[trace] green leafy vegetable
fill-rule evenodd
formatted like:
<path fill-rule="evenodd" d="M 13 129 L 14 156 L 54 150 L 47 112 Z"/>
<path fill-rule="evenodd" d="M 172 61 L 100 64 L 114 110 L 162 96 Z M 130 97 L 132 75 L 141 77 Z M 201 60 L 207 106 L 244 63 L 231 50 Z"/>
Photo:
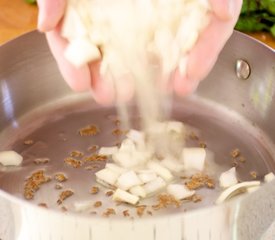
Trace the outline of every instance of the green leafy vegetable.
<path fill-rule="evenodd" d="M 36 2 L 36 0 L 26 0 L 24 1 L 30 4 L 35 4 Z"/>
<path fill-rule="evenodd" d="M 275 0 L 243 0 L 243 3 L 240 17 L 235 27 L 235 29 L 245 32 L 265 31 L 270 32 L 275 38 Z"/>

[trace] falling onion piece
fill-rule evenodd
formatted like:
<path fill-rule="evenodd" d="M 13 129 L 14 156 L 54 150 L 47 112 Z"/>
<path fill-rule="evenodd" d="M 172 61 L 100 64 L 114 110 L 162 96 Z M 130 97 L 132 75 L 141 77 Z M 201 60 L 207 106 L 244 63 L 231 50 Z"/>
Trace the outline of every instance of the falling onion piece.
<path fill-rule="evenodd" d="M 141 183 L 145 183 L 144 184 L 154 180 L 157 178 L 157 174 L 154 171 L 150 170 L 141 170 L 143 171 L 139 171 L 138 174 L 139 179 L 143 182 Z"/>
<path fill-rule="evenodd" d="M 144 188 L 145 187 L 139 186 L 133 186 L 135 187 L 130 188 L 129 192 L 134 195 L 139 197 L 144 198 L 146 197 L 146 192 Z"/>
<path fill-rule="evenodd" d="M 133 129 L 132 129 L 127 133 L 126 137 L 131 140 L 135 143 L 137 144 L 141 144 L 144 145 L 145 143 L 145 134 L 143 132 Z"/>
<path fill-rule="evenodd" d="M 236 195 L 245 192 L 243 191 L 247 191 L 248 188 L 253 187 L 260 186 L 260 181 L 246 181 L 232 186 L 223 191 L 220 195 L 216 201 L 216 204 L 220 204 L 231 198 Z"/>
<path fill-rule="evenodd" d="M 267 183 L 272 181 L 275 177 L 275 174 L 274 176 L 273 172 L 271 172 L 267 174 L 264 176 L 264 181 Z"/>
<path fill-rule="evenodd" d="M 113 200 L 116 201 L 121 202 L 125 202 L 130 204 L 135 205 L 138 203 L 139 199 L 139 197 L 129 193 L 123 190 L 119 189 L 117 189 L 114 193 L 112 197 Z"/>
<path fill-rule="evenodd" d="M 101 54 L 99 50 L 96 46 L 89 42 L 89 40 L 85 38 L 78 38 L 71 41 L 65 51 L 65 58 L 72 63 L 77 67 L 80 67 L 91 61 L 99 60 L 101 58 Z"/>
<path fill-rule="evenodd" d="M 173 196 L 175 199 L 180 200 L 185 199 L 194 195 L 196 191 L 190 190 L 185 186 L 182 184 L 171 184 L 167 186 L 167 193 Z"/>
<path fill-rule="evenodd" d="M 229 170 L 224 172 L 220 175 L 219 182 L 221 187 L 223 188 L 227 188 L 238 183 L 238 181 L 236 175 L 236 168 L 234 167 L 230 169 Z"/>
<path fill-rule="evenodd" d="M 115 147 L 101 147 L 98 154 L 101 155 L 105 155 L 107 156 L 115 154 L 118 150 L 118 147 L 114 146 Z"/>
<path fill-rule="evenodd" d="M 201 172 L 204 170 L 206 157 L 206 150 L 203 148 L 185 148 L 182 150 L 182 154 L 181 158 L 184 164 L 184 167 L 185 171 L 190 171 Z"/>
<path fill-rule="evenodd" d="M 166 181 L 168 182 L 172 180 L 173 179 L 173 175 L 172 174 L 168 169 L 164 167 L 160 164 L 158 162 L 152 161 L 148 163 L 147 166 L 149 169 L 155 171 L 157 175 L 158 175 Z"/>
<path fill-rule="evenodd" d="M 117 178 L 116 186 L 121 189 L 123 190 L 127 190 L 135 186 L 142 184 L 141 180 L 138 178 L 137 174 L 133 171 L 129 171 L 120 175 L 118 179 Z"/>
<path fill-rule="evenodd" d="M 2 164 L 4 166 L 17 166 L 21 165 L 22 161 L 23 161 L 23 157 L 21 155 L 14 151 L 4 151 L 0 152 L 0 164 Z"/>
<path fill-rule="evenodd" d="M 115 172 L 120 175 L 121 174 L 127 171 L 127 170 L 121 167 L 116 164 L 112 163 L 107 163 L 105 167 L 106 168 L 114 172 Z"/>
<path fill-rule="evenodd" d="M 78 212 L 86 211 L 92 209 L 94 204 L 94 202 L 90 201 L 78 201 L 80 202 L 75 202 L 74 205 L 74 209 Z"/>
<path fill-rule="evenodd" d="M 106 168 L 95 173 L 97 182 L 98 182 L 103 185 L 107 187 L 113 187 L 115 184 L 119 176 L 120 175 L 116 172 Z"/>
<path fill-rule="evenodd" d="M 168 157 L 166 158 L 161 161 L 161 165 L 165 167 L 171 171 L 177 173 L 181 172 L 184 168 L 184 165 L 175 159 L 171 158 L 172 157 Z"/>
<path fill-rule="evenodd" d="M 143 186 L 147 196 L 151 196 L 159 192 L 165 188 L 166 184 L 166 183 L 161 177 L 157 177 L 156 179 L 152 181 L 147 183 Z"/>

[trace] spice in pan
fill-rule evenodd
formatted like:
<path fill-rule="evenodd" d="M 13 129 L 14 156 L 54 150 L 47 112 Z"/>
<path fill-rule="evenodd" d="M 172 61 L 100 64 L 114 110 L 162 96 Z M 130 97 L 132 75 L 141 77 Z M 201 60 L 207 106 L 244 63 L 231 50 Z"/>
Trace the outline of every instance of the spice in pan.
<path fill-rule="evenodd" d="M 38 165 L 39 164 L 46 164 L 50 162 L 50 159 L 48 158 L 37 158 L 33 160 L 34 163 Z"/>
<path fill-rule="evenodd" d="M 145 211 L 146 207 L 146 205 L 140 205 L 142 206 L 137 206 L 136 208 L 136 212 L 139 217 L 142 217 Z"/>
<path fill-rule="evenodd" d="M 193 132 L 191 132 L 189 136 L 190 139 L 196 141 L 200 140 L 199 139 L 199 137 Z"/>
<path fill-rule="evenodd" d="M 65 174 L 61 173 L 56 173 L 58 174 L 55 174 L 54 179 L 55 177 L 55 180 L 59 181 L 57 182 L 62 182 L 67 181 L 67 176 L 66 178 Z"/>
<path fill-rule="evenodd" d="M 124 131 L 120 130 L 122 129 L 117 128 L 113 130 L 112 133 L 114 136 L 120 136 L 124 134 Z"/>
<path fill-rule="evenodd" d="M 71 190 L 64 190 L 66 191 L 62 191 L 59 196 L 59 200 L 58 198 L 57 203 L 59 205 L 63 203 L 64 199 L 65 200 L 74 194 L 75 193 Z"/>
<path fill-rule="evenodd" d="M 116 215 L 116 211 L 112 208 L 108 208 L 103 212 L 103 216 L 106 217 L 108 217 L 112 215 Z"/>
<path fill-rule="evenodd" d="M 241 163 L 245 163 L 246 162 L 246 158 L 244 156 L 240 156 L 239 159 L 239 160 Z"/>
<path fill-rule="evenodd" d="M 31 176 L 26 179 L 24 187 L 24 198 L 28 200 L 33 199 L 35 192 L 37 192 L 40 188 L 41 185 L 50 181 L 51 179 L 51 177 L 45 175 L 44 170 L 39 170 L 35 172 L 31 174 Z"/>
<path fill-rule="evenodd" d="M 168 194 L 162 194 L 158 196 L 158 200 L 157 204 L 153 205 L 152 208 L 154 210 L 158 210 L 166 208 L 169 206 L 181 207 L 179 206 L 181 206 L 181 202 L 177 200 L 172 196 Z"/>
<path fill-rule="evenodd" d="M 90 156 L 84 158 L 85 162 L 101 161 L 105 161 L 109 158 L 105 155 L 98 154 L 94 154 Z"/>
<path fill-rule="evenodd" d="M 97 201 L 94 203 L 94 207 L 97 208 L 101 207 L 102 206 L 102 202 L 101 201 Z"/>
<path fill-rule="evenodd" d="M 199 174 L 194 174 L 189 181 L 188 180 L 185 184 L 189 190 L 195 190 L 203 187 L 212 188 L 210 189 L 215 188 L 215 183 L 213 179 L 211 179 L 208 175 L 201 173 L 197 173 Z"/>
<path fill-rule="evenodd" d="M 47 204 L 45 203 L 39 203 L 38 205 L 39 207 L 48 208 Z"/>
<path fill-rule="evenodd" d="M 148 210 L 147 209 L 147 214 L 151 216 L 153 215 L 152 211 Z"/>
<path fill-rule="evenodd" d="M 64 159 L 64 161 L 66 164 L 75 168 L 78 168 L 82 166 L 82 161 L 69 157 L 69 158 Z"/>
<path fill-rule="evenodd" d="M 93 125 L 89 125 L 79 130 L 79 132 L 80 136 L 93 136 L 99 133 L 99 130 L 97 126 Z"/>
<path fill-rule="evenodd" d="M 84 156 L 84 153 L 81 152 L 77 150 L 75 150 L 70 153 L 70 157 L 75 158 L 80 158 Z"/>
<path fill-rule="evenodd" d="M 61 209 L 62 212 L 67 212 L 69 210 L 64 206 L 62 206 Z"/>
<path fill-rule="evenodd" d="M 90 189 L 90 193 L 93 194 L 97 194 L 99 191 L 99 187 L 95 186 L 94 186 Z"/>
<path fill-rule="evenodd" d="M 200 148 L 207 148 L 207 147 L 206 143 L 202 142 L 200 142 L 199 145 Z"/>
<path fill-rule="evenodd" d="M 239 157 L 241 153 L 239 149 L 237 148 L 235 149 L 233 149 L 230 153 L 231 157 L 235 158 Z"/>
<path fill-rule="evenodd" d="M 88 171 L 96 170 L 100 168 L 100 166 L 98 165 L 88 165 L 87 167 L 86 165 L 84 169 Z"/>
<path fill-rule="evenodd" d="M 110 190 L 111 191 L 108 191 L 104 194 L 108 197 L 109 197 L 113 195 L 114 193 L 114 192 Z"/>
<path fill-rule="evenodd" d="M 62 189 L 63 187 L 63 185 L 59 183 L 55 185 L 55 189 L 58 190 Z"/>
<path fill-rule="evenodd" d="M 24 145 L 33 145 L 34 143 L 34 141 L 30 139 L 24 141 Z"/>
<path fill-rule="evenodd" d="M 130 217 L 130 215 L 129 210 L 124 210 L 123 212 L 123 216 L 126 217 Z"/>
<path fill-rule="evenodd" d="M 252 179 L 256 180 L 254 179 L 257 179 L 258 175 L 256 171 L 252 171 L 251 170 L 250 175 L 252 178 Z"/>
<path fill-rule="evenodd" d="M 90 152 L 94 152 L 98 150 L 99 148 L 99 146 L 98 145 L 94 145 L 88 148 L 89 153 Z"/>

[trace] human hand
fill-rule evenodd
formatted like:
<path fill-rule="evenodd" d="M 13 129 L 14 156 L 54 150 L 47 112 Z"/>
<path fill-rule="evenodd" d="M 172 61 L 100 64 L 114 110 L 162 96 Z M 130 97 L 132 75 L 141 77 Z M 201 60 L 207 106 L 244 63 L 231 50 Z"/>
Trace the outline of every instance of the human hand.
<path fill-rule="evenodd" d="M 190 52 L 187 62 L 186 76 L 181 76 L 179 72 L 180 71 L 176 71 L 176 75 L 174 80 L 172 84 L 175 92 L 181 96 L 189 94 L 193 92 L 197 87 L 200 81 L 206 77 L 213 67 L 217 59 L 219 54 L 227 41 L 233 32 L 234 28 L 239 16 L 242 4 L 242 0 L 209 0 L 213 10 L 213 12 L 210 17 L 210 23 L 204 30 L 201 34 L 197 42 Z"/>
<path fill-rule="evenodd" d="M 181 76 L 178 70 L 172 83 L 174 91 L 180 95 L 185 95 L 194 91 L 197 87 L 199 83 L 210 71 L 214 65 L 221 50 L 232 33 L 240 12 L 242 0 L 227 0 L 223 1 L 217 0 L 209 0 L 212 6 L 213 12 L 210 17 L 210 22 L 199 38 L 193 49 L 190 51 L 187 63 L 186 75 Z M 61 21 L 65 11 L 66 0 L 38 0 L 39 11 L 38 30 L 45 32 L 51 50 L 56 60 L 62 75 L 71 88 L 77 91 L 93 90 L 93 96 L 98 102 L 105 103 L 110 103 L 114 98 L 114 92 L 100 80 L 99 69 L 99 62 L 85 65 L 80 68 L 77 68 L 67 61 L 64 56 L 64 52 L 68 43 L 66 39 L 62 38 L 60 34 Z"/>
<path fill-rule="evenodd" d="M 77 68 L 64 58 L 64 52 L 69 42 L 60 35 L 61 30 L 62 18 L 64 14 L 66 6 L 66 0 L 37 0 L 39 11 L 38 24 L 38 28 L 41 32 L 45 32 L 48 43 L 52 53 L 57 62 L 60 71 L 65 80 L 72 89 L 76 91 L 92 91 L 93 96 L 98 102 L 105 103 L 110 103 L 113 99 L 113 93 L 108 87 L 103 84 L 105 82 L 100 81 L 99 68 L 99 63 L 93 63 L 85 65 L 79 68 Z"/>

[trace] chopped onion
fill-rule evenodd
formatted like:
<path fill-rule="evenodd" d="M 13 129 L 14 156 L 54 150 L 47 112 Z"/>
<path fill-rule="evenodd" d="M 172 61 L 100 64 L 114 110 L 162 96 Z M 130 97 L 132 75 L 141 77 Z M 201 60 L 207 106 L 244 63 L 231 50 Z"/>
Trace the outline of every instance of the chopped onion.
<path fill-rule="evenodd" d="M 206 152 L 204 148 L 184 148 L 182 151 L 182 155 L 181 157 L 184 164 L 184 169 L 191 172 L 194 171 L 202 172 L 204 169 L 206 156 Z"/>
<path fill-rule="evenodd" d="M 166 185 L 166 183 L 161 177 L 157 177 L 156 179 L 152 181 L 147 183 L 144 185 L 144 189 L 146 193 L 146 195 L 153 195 L 158 192 L 162 190 Z"/>
<path fill-rule="evenodd" d="M 127 138 L 131 140 L 135 143 L 139 145 L 140 145 L 144 146 L 145 144 L 145 134 L 143 132 L 133 129 L 132 129 L 127 133 L 126 137 L 127 135 Z"/>
<path fill-rule="evenodd" d="M 21 155 L 14 151 L 4 151 L 0 152 L 0 163 L 4 166 L 18 166 L 22 163 L 23 159 L 23 157 Z"/>
<path fill-rule="evenodd" d="M 168 182 L 172 180 L 173 179 L 173 175 L 172 174 L 168 169 L 164 167 L 160 164 L 156 162 L 150 161 L 147 165 L 148 168 L 156 172 L 157 176 L 158 175 L 166 181 Z"/>
<path fill-rule="evenodd" d="M 89 62 L 101 59 L 101 54 L 97 46 L 93 45 L 88 39 L 84 38 L 78 38 L 71 40 L 67 47 L 64 54 L 65 54 L 65 58 L 72 63 L 77 67 L 80 67 L 84 65 L 88 62 Z"/>
<path fill-rule="evenodd" d="M 139 178 L 144 184 L 149 182 L 152 181 L 157 178 L 157 174 L 154 171 L 150 170 L 142 170 L 144 171 L 139 171 L 138 176 Z"/>
<path fill-rule="evenodd" d="M 107 155 L 107 156 L 115 154 L 118 150 L 118 147 L 114 146 L 115 147 L 101 147 L 99 151 L 99 154 L 102 155 Z"/>
<path fill-rule="evenodd" d="M 114 172 L 115 172 L 120 175 L 128 170 L 125 170 L 127 169 L 122 168 L 119 166 L 113 163 L 107 163 L 105 166 L 105 168 L 109 169 Z"/>
<path fill-rule="evenodd" d="M 120 175 L 118 179 L 117 180 L 116 186 L 121 189 L 123 190 L 127 190 L 135 186 L 140 185 L 142 184 L 141 180 L 138 178 L 137 174 L 133 171 L 129 171 Z"/>
<path fill-rule="evenodd" d="M 180 163 L 180 162 L 173 158 L 169 157 L 166 158 L 161 161 L 161 165 L 162 165 L 168 169 L 173 172 L 177 172 L 176 173 L 180 172 L 184 169 L 184 165 Z"/>
<path fill-rule="evenodd" d="M 216 204 L 218 204 L 222 203 L 227 200 L 238 194 L 243 193 L 245 190 L 246 192 L 248 188 L 253 187 L 260 186 L 260 181 L 247 181 L 245 182 L 239 183 L 228 188 L 222 192 L 216 201 Z"/>
<path fill-rule="evenodd" d="M 264 176 L 264 181 L 267 183 L 272 181 L 275 177 L 275 174 L 274 176 L 273 172 L 271 172 L 267 174 Z"/>
<path fill-rule="evenodd" d="M 238 181 L 236 175 L 236 168 L 234 167 L 232 168 L 227 171 L 223 172 L 220 176 L 219 180 L 220 184 L 221 187 L 226 188 L 227 188 L 238 183 Z"/>
<path fill-rule="evenodd" d="M 192 190 L 192 191 L 187 188 L 187 187 L 182 184 L 171 184 L 167 186 L 167 192 L 171 195 L 176 199 L 180 200 L 185 199 L 194 195 L 195 193 L 196 192 Z"/>
<path fill-rule="evenodd" d="M 170 132 L 174 132 L 182 135 L 184 133 L 185 129 L 184 124 L 182 122 L 176 121 L 168 121 L 167 124 L 167 131 Z"/>
<path fill-rule="evenodd" d="M 114 193 L 112 199 L 115 201 L 121 202 L 125 202 L 130 204 L 135 205 L 138 203 L 139 199 L 139 197 L 129 193 L 123 190 L 119 189 L 117 189 Z"/>
<path fill-rule="evenodd" d="M 96 177 L 96 180 L 101 184 L 107 187 L 113 187 L 115 184 L 119 176 L 120 175 L 116 172 L 106 168 L 95 173 Z"/>
<path fill-rule="evenodd" d="M 139 197 L 144 198 L 146 197 L 146 193 L 145 189 L 141 186 L 136 186 L 132 187 L 129 191 L 130 193 Z"/>
<path fill-rule="evenodd" d="M 75 202 L 74 205 L 75 210 L 79 212 L 86 211 L 92 208 L 93 208 L 94 202 L 92 201 L 78 201 L 80 202 Z"/>

